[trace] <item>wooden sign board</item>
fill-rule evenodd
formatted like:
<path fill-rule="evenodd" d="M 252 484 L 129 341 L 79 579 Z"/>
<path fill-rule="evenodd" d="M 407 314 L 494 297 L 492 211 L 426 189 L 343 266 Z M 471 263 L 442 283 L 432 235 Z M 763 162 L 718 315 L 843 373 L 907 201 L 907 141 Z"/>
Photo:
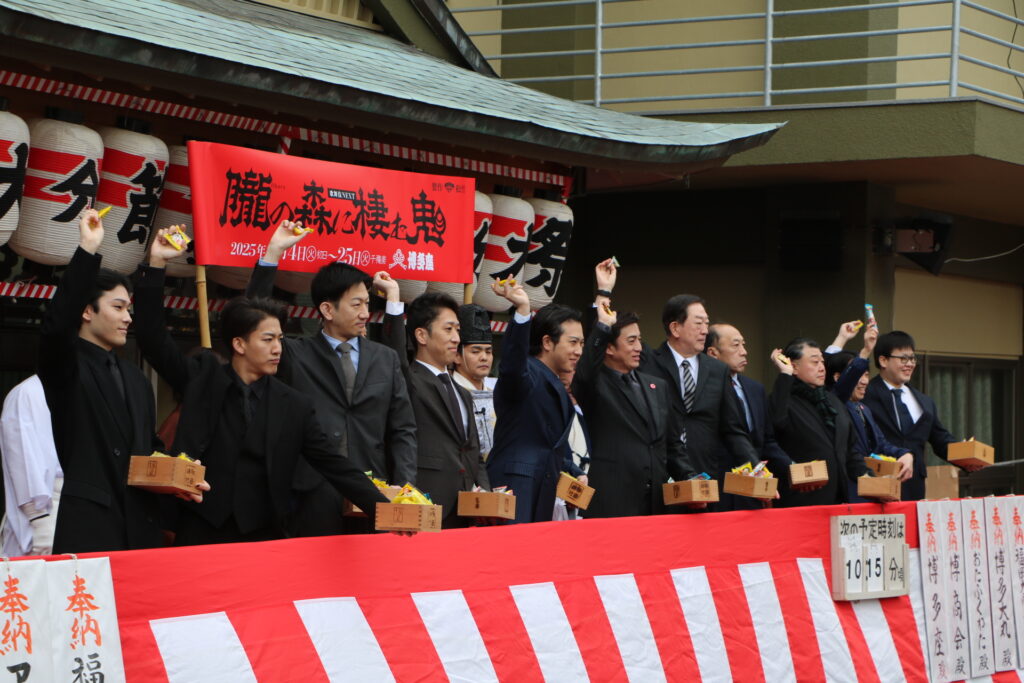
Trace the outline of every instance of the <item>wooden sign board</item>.
<path fill-rule="evenodd" d="M 906 525 L 905 514 L 884 514 L 880 515 L 839 515 L 831 518 L 832 593 L 834 600 L 846 601 L 900 596 L 908 594 L 907 566 L 909 553 L 906 537 Z"/>

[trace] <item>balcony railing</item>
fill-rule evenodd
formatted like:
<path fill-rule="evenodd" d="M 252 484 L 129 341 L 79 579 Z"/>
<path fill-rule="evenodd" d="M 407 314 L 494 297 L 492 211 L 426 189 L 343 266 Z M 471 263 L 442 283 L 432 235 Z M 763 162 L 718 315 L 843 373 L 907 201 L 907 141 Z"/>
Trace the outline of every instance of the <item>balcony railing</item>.
<path fill-rule="evenodd" d="M 1024 19 L 971 0 L 913 0 L 863 3 L 810 8 L 796 5 L 796 0 L 733 0 L 716 3 L 676 0 L 449 0 L 451 9 L 499 73 L 507 79 L 582 102 L 628 110 L 766 106 L 797 103 L 945 98 L 973 94 L 1005 103 L 1024 105 L 1024 69 L 1024 43 Z M 702 14 L 727 8 L 733 13 Z"/>

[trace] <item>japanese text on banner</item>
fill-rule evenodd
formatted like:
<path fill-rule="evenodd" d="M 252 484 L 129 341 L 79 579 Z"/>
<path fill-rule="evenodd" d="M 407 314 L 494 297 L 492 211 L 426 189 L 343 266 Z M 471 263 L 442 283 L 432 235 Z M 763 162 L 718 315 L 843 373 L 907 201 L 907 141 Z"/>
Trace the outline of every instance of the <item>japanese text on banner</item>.
<path fill-rule="evenodd" d="M 250 267 L 261 254 L 271 231 L 283 220 L 299 221 L 313 232 L 284 255 L 280 269 L 312 273 L 328 262 L 343 261 L 369 272 L 386 269 L 396 278 L 469 283 L 473 276 L 473 223 L 475 183 L 473 179 L 380 169 L 301 158 L 212 143 L 189 142 L 189 154 L 197 260 L 201 264 Z"/>

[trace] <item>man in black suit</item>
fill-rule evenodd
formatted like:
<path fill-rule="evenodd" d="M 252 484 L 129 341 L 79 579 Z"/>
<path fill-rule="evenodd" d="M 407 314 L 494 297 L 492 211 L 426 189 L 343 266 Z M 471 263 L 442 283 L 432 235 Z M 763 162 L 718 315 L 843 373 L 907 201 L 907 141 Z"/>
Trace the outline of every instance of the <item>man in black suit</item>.
<path fill-rule="evenodd" d="M 891 331 L 879 337 L 874 350 L 874 359 L 880 373 L 868 383 L 863 402 L 869 408 L 887 440 L 896 447 L 908 450 L 913 454 L 913 471 L 911 477 L 903 482 L 901 496 L 904 501 L 920 500 L 924 498 L 927 463 L 925 456 L 925 444 L 930 443 L 935 454 L 946 460 L 948 444 L 957 440 L 941 424 L 934 400 L 909 385 L 917 363 L 914 340 L 909 334 L 899 331 Z"/>
<path fill-rule="evenodd" d="M 748 363 L 748 356 L 743 336 L 735 326 L 725 323 L 710 324 L 705 344 L 705 353 L 710 357 L 721 361 L 728 366 L 730 383 L 738 403 L 738 409 L 748 430 L 752 444 L 761 460 L 767 460 L 772 473 L 784 472 L 793 461 L 778 444 L 767 408 L 766 391 L 764 385 L 742 374 Z M 750 509 L 761 507 L 756 500 L 723 493 L 723 500 L 729 500 L 736 509 Z"/>
<path fill-rule="evenodd" d="M 51 414 L 54 440 L 65 479 L 53 543 L 54 553 L 113 551 L 161 546 L 158 495 L 126 486 L 130 455 L 149 455 L 160 444 L 155 438 L 155 407 L 151 384 L 137 367 L 120 359 L 114 350 L 124 346 L 132 319 L 129 309 L 131 295 L 126 277 L 100 267 L 102 257 L 96 253 L 104 237 L 104 227 L 96 212 L 90 209 L 79 219 L 80 242 L 45 313 L 41 328 L 39 374 Z"/>
<path fill-rule="evenodd" d="M 306 338 L 285 338 L 278 378 L 313 399 L 332 450 L 348 457 L 362 472 L 370 471 L 394 484 L 416 483 L 416 425 L 398 356 L 390 348 L 362 337 L 369 317 L 370 277 L 349 264 L 333 263 L 322 267 L 311 283 L 311 297 L 321 316 L 321 329 Z M 335 489 L 305 463 L 300 463 L 293 486 L 298 505 L 292 524 L 293 535 L 308 536 L 367 531 L 366 520 L 342 517 L 343 503 Z M 270 239 L 266 253 L 255 268 L 246 295 L 256 297 L 270 297 L 278 263 L 286 250 L 298 243 L 306 234 L 295 235 L 289 222 L 282 222 Z"/>
<path fill-rule="evenodd" d="M 475 485 L 489 491 L 490 486 L 480 448 L 471 393 L 454 382 L 449 371 L 458 349 L 459 331 L 458 305 L 449 295 L 434 292 L 421 295 L 412 301 L 407 310 L 407 331 L 409 339 L 415 350 L 414 360 L 408 364 L 407 381 L 419 435 L 417 483 L 420 489 L 431 496 L 433 503 L 443 506 L 443 528 L 466 526 L 466 519 L 457 516 L 457 500 L 459 491 L 471 491 Z M 393 280 L 383 281 L 378 277 L 376 283 L 397 292 L 398 284 Z"/>
<path fill-rule="evenodd" d="M 166 329 L 163 311 L 164 265 L 179 253 L 165 238 L 169 230 L 160 230 L 151 245 L 149 266 L 143 266 L 136 290 L 137 338 L 144 357 L 184 400 L 173 450 L 204 459 L 211 488 L 202 506 L 186 504 L 179 515 L 176 541 L 178 545 L 259 541 L 286 537 L 291 509 L 291 485 L 299 459 L 307 462 L 343 495 L 364 510 L 373 510 L 376 502 L 388 502 L 352 460 L 341 455 L 322 430 L 312 398 L 276 379 L 282 352 L 284 306 L 269 299 L 234 298 L 220 315 L 220 335 L 231 356 L 225 365 L 209 350 L 191 358 L 185 356 Z"/>
<path fill-rule="evenodd" d="M 785 507 L 824 505 L 849 502 L 850 482 L 866 473 L 864 454 L 860 451 L 850 415 L 836 396 L 824 387 L 826 374 L 823 354 L 818 344 L 810 339 L 798 338 L 790 342 L 784 351 L 775 348 L 770 358 L 780 372 L 769 398 L 769 411 L 779 446 L 797 462 L 825 461 L 829 479 L 826 483 L 795 487 L 790 484 L 788 471 L 774 472 L 780 481 L 781 505 Z"/>
<path fill-rule="evenodd" d="M 573 394 L 590 420 L 592 443 L 589 483 L 597 492 L 588 509 L 581 514 L 585 517 L 614 517 L 658 514 L 665 511 L 661 486 L 670 476 L 679 481 L 693 476 L 684 463 L 681 443 L 678 438 L 668 438 L 671 400 L 666 382 L 660 378 L 638 372 L 642 343 L 638 318 L 634 313 L 612 313 L 610 298 L 600 294 L 595 299 L 596 323 L 588 336 L 573 382 Z M 613 273 L 616 265 L 609 259 L 597 265 L 597 273 Z"/>
<path fill-rule="evenodd" d="M 661 377 L 669 382 L 676 422 L 683 428 L 677 437 L 683 440 L 690 468 L 698 473 L 704 472 L 722 482 L 726 471 L 745 462 L 758 463 L 759 459 L 730 384 L 728 367 L 723 363 L 703 353 L 709 322 L 703 299 L 693 295 L 683 294 L 670 297 L 663 310 L 662 321 L 667 339 L 656 351 L 646 347 L 641 357 L 641 371 Z M 725 510 L 730 508 L 723 502 L 709 506 L 709 510 Z M 613 280 L 604 288 L 610 291 Z"/>
<path fill-rule="evenodd" d="M 563 305 L 547 304 L 531 320 L 529 298 L 520 284 L 494 282 L 491 286 L 496 295 L 506 298 L 515 308 L 515 314 L 505 334 L 494 397 L 496 414 L 495 442 L 487 461 L 488 473 L 493 486 L 505 485 L 512 489 L 517 498 L 516 522 L 551 521 L 554 510 L 556 486 L 560 471 L 569 467 L 573 461 L 569 445 L 576 414 L 568 394 L 560 379 L 560 375 L 574 371 L 582 351 L 584 340 L 580 312 Z M 587 476 L 577 469 L 579 480 L 587 484 Z"/>

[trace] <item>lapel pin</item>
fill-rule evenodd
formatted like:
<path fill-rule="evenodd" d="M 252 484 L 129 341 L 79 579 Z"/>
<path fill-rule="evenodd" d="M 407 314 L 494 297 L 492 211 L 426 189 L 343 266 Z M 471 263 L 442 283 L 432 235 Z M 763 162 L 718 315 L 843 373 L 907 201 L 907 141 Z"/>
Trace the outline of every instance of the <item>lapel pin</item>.
<path fill-rule="evenodd" d="M 653 383 L 652 383 L 649 385 L 651 389 L 656 389 L 656 385 Z"/>

